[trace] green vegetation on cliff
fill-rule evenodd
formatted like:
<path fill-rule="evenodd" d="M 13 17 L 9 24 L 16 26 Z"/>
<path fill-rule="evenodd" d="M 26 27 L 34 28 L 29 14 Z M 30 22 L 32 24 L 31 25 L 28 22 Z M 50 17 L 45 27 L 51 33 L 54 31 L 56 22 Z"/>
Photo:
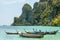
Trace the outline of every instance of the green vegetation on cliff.
<path fill-rule="evenodd" d="M 33 9 L 29 4 L 25 4 L 22 9 L 22 15 L 21 16 L 17 18 L 18 17 L 14 17 L 14 22 L 11 24 L 14 26 L 33 26 L 31 25 L 35 26 L 33 25 L 40 26 L 38 25 L 49 26 L 60 26 L 60 21 L 59 23 L 60 19 L 60 0 L 40 0 L 39 2 L 35 2 L 33 6 Z"/>

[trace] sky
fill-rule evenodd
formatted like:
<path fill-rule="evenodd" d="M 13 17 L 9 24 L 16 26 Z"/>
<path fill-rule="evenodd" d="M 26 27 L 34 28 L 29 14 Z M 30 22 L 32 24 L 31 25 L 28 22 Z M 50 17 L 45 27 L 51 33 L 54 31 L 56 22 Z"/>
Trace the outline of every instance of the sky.
<path fill-rule="evenodd" d="M 34 3 L 40 1 L 38 0 L 0 0 L 0 25 L 11 25 L 13 23 L 14 19 L 14 17 L 19 17 L 20 16 L 22 12 L 22 8 L 25 3 L 27 3 L 31 5 L 33 8 L 33 5 Z"/>

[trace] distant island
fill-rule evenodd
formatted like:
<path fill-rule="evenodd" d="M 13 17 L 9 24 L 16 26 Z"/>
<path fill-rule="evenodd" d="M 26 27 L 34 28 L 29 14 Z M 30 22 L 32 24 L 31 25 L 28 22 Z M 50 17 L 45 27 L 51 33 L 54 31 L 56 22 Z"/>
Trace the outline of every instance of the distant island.
<path fill-rule="evenodd" d="M 39 26 L 60 26 L 60 0 L 40 0 L 39 2 L 35 2 L 33 6 L 33 9 L 28 3 L 24 4 L 24 5 L 22 9 L 22 15 L 18 17 L 14 17 L 14 22 L 10 25 L 17 26 L 36 26 L 34 25 Z"/>

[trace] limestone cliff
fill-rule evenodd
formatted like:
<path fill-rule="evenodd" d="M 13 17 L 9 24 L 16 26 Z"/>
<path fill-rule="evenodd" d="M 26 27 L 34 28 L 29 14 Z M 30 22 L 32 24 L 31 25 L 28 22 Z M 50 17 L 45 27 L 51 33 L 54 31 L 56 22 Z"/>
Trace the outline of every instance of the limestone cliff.
<path fill-rule="evenodd" d="M 60 16 L 59 17 L 60 13 L 60 0 L 40 0 L 39 2 L 35 2 L 33 6 L 33 9 L 29 4 L 25 4 L 22 9 L 22 15 L 21 16 L 17 18 L 17 17 L 14 18 L 14 22 L 11 24 L 15 26 L 20 26 L 18 25 L 23 26 L 28 26 L 31 25 L 29 26 L 35 25 L 39 25 L 37 26 L 41 25 L 46 26 L 44 25 L 49 26 L 47 25 L 52 26 L 60 26 L 60 22 L 59 21 L 60 19 L 58 19 Z M 56 20 L 57 18 L 57 22 Z M 54 21 L 53 22 L 53 20 L 54 20 Z M 55 24 L 55 22 L 56 22 L 56 23 Z M 58 25 L 58 23 L 59 23 L 59 24 Z"/>

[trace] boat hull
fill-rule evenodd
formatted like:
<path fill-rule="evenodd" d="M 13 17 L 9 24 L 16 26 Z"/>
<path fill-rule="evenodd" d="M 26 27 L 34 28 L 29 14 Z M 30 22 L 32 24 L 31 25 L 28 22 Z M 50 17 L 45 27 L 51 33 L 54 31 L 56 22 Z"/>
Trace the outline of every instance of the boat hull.
<path fill-rule="evenodd" d="M 15 32 L 6 32 L 6 34 L 18 34 L 18 32 L 13 33 Z"/>
<path fill-rule="evenodd" d="M 48 34 L 55 34 L 59 31 L 57 30 L 58 31 L 47 32 L 45 33 Z"/>
<path fill-rule="evenodd" d="M 47 33 L 43 32 L 38 32 L 38 34 L 46 35 L 45 34 Z M 31 34 L 35 34 L 35 32 L 27 32 L 25 33 Z"/>
<path fill-rule="evenodd" d="M 59 31 L 57 30 L 58 31 L 46 32 L 38 32 L 38 34 L 46 35 L 47 34 L 55 34 Z M 35 34 L 35 32 L 27 32 L 25 33 L 31 34 Z"/>
<path fill-rule="evenodd" d="M 19 36 L 30 38 L 41 38 L 45 35 L 39 34 L 30 34 L 26 33 L 22 33 L 18 35 L 21 35 Z"/>

